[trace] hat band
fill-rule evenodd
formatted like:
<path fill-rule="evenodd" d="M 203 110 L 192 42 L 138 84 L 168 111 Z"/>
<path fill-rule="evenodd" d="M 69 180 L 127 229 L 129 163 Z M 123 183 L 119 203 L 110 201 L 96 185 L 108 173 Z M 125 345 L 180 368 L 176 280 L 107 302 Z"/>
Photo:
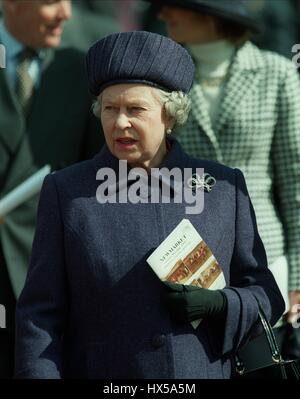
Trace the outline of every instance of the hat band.
<path fill-rule="evenodd" d="M 106 82 L 100 86 L 98 95 L 106 88 L 113 85 L 122 84 L 142 84 L 153 87 L 159 89 L 169 92 L 170 92 L 174 91 L 171 89 L 166 87 L 145 79 L 139 79 L 123 78 L 119 78 L 121 79 L 116 79 Z"/>

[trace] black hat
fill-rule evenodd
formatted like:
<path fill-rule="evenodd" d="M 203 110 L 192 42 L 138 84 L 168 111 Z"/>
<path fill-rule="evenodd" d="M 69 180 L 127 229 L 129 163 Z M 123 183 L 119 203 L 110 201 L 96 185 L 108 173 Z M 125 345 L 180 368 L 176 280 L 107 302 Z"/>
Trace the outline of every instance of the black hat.
<path fill-rule="evenodd" d="M 257 33 L 261 31 L 261 27 L 259 23 L 251 15 L 246 5 L 245 0 L 146 0 L 160 7 L 164 5 L 169 5 L 193 10 L 201 12 L 201 13 L 216 16 L 236 23 L 243 26 L 248 29 L 252 30 L 253 32 Z"/>
<path fill-rule="evenodd" d="M 116 33 L 109 35 L 93 44 L 88 51 L 86 58 L 86 62 L 89 85 L 91 93 L 98 96 L 103 89 L 110 85 L 124 83 L 142 83 L 169 91 L 181 91 L 187 93 L 192 86 L 194 74 L 194 64 L 191 57 L 188 53 L 181 45 L 166 37 L 155 33 L 140 31 Z"/>

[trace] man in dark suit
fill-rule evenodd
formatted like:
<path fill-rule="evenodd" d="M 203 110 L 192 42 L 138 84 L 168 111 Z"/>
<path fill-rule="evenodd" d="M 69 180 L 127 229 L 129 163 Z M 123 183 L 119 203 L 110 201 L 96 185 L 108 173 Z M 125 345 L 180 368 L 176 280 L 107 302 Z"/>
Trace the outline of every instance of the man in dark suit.
<path fill-rule="evenodd" d="M 71 4 L 69 0 L 38 1 L 34 0 L 23 1 L 3 0 L 3 20 L 0 20 L 0 43 L 4 45 L 6 50 L 6 69 L 0 69 L 0 199 L 46 164 L 50 165 L 52 169 L 58 169 L 90 157 L 100 150 L 102 143 L 102 136 L 99 124 L 91 112 L 91 99 L 86 88 L 83 58 L 83 54 L 77 50 L 69 49 L 59 49 L 64 22 L 71 17 Z M 5 329 L 0 329 L 0 378 L 11 377 L 13 373 L 13 354 L 15 302 L 24 285 L 35 226 L 38 194 L 7 215 L 0 225 L 0 303 L 6 307 L 7 324 Z"/>

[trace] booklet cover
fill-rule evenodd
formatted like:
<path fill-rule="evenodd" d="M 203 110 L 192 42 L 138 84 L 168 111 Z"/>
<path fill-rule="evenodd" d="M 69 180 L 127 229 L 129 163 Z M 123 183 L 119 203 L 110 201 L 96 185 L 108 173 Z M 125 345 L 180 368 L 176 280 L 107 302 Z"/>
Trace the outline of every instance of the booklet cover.
<path fill-rule="evenodd" d="M 226 286 L 224 275 L 220 266 L 210 249 L 192 224 L 188 219 L 183 219 L 151 255 L 147 258 L 147 262 L 162 281 L 167 281 L 187 285 L 192 285 L 213 290 L 222 289 Z M 196 320 L 191 323 L 196 329 L 202 320 Z"/>

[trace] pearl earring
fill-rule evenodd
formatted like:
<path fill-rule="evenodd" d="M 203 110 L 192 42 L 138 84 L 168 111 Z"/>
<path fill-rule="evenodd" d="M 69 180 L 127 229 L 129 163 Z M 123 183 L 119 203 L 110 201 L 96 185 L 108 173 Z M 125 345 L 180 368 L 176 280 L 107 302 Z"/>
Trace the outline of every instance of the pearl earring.
<path fill-rule="evenodd" d="M 166 131 L 166 132 L 168 135 L 172 133 L 172 129 L 171 128 L 167 128 Z"/>

